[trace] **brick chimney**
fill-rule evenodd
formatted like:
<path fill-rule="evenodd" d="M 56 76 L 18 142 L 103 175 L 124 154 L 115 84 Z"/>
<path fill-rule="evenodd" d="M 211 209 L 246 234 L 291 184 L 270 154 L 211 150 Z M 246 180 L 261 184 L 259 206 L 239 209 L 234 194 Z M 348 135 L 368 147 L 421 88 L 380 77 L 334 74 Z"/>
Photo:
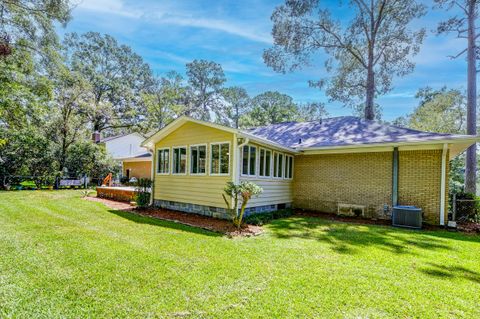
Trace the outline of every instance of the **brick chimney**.
<path fill-rule="evenodd" d="M 92 141 L 95 143 L 99 143 L 101 138 L 101 136 L 100 132 L 96 131 L 93 133 L 92 134 Z"/>

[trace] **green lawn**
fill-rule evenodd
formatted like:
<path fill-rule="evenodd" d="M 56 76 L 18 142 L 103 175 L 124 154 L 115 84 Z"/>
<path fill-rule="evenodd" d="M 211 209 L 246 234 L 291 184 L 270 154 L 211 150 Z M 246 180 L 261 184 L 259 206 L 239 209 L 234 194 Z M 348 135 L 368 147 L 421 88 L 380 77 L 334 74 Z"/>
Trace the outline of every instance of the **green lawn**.
<path fill-rule="evenodd" d="M 408 231 L 387 227 L 356 225 L 311 218 L 290 218 L 276 221 L 266 227 L 266 234 L 253 238 L 230 239 L 203 230 L 110 210 L 101 204 L 82 200 L 78 191 L 21 191 L 17 192 L 0 192 L 0 318 L 100 318 L 105 317 L 172 318 L 271 318 L 290 317 L 383 318 L 480 318 L 480 237 L 442 231 Z"/>

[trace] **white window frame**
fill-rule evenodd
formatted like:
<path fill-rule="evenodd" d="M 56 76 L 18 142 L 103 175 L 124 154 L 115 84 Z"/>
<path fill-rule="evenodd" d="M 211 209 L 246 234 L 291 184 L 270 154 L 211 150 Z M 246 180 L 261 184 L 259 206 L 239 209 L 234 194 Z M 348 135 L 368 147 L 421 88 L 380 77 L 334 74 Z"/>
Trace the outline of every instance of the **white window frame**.
<path fill-rule="evenodd" d="M 221 142 L 214 142 L 209 144 L 208 167 L 208 172 L 210 176 L 230 176 L 231 172 L 231 163 L 232 151 L 231 142 L 229 141 L 225 141 Z M 212 173 L 212 162 L 213 156 L 212 147 L 215 145 L 220 145 L 222 144 L 228 144 L 228 150 L 229 148 L 228 157 L 228 173 Z M 221 165 L 221 157 L 219 157 L 219 171 L 220 171 Z M 219 156 L 221 155 L 221 152 L 219 152 Z"/>
<path fill-rule="evenodd" d="M 256 177 L 258 172 L 258 164 L 259 154 L 258 147 L 254 145 L 249 144 L 242 146 L 241 153 L 241 176 L 250 177 Z M 243 149 L 244 147 L 248 147 L 248 161 L 247 170 L 248 174 L 244 174 L 243 171 L 243 153 L 244 155 Z M 254 174 L 250 174 L 250 167 L 251 161 L 250 157 L 251 153 L 251 148 L 255 148 L 255 169 Z"/>
<path fill-rule="evenodd" d="M 188 156 L 190 159 L 188 167 L 188 171 L 190 175 L 195 176 L 203 176 L 207 175 L 208 167 L 209 166 L 207 162 L 209 158 L 208 153 L 208 147 L 207 143 L 202 143 L 200 144 L 193 144 L 188 146 L 189 151 Z M 192 151 L 191 150 L 192 147 L 199 147 L 201 146 L 205 146 L 205 172 L 203 173 L 192 173 L 192 163 L 193 165 L 191 158 Z"/>
<path fill-rule="evenodd" d="M 171 169 L 171 152 L 170 147 L 161 147 L 163 148 L 158 148 L 156 151 L 157 158 L 156 169 L 156 174 L 159 175 L 170 175 Z M 163 150 L 167 150 L 169 151 L 168 154 L 168 172 L 159 172 L 159 163 L 160 159 L 159 155 L 159 151 L 165 151 Z"/>
<path fill-rule="evenodd" d="M 285 161 L 285 156 L 286 154 L 279 152 L 274 151 L 272 157 L 273 160 L 275 160 L 275 158 L 274 154 L 278 154 L 276 163 L 277 167 L 277 171 L 275 171 L 275 164 L 273 164 L 272 163 L 273 171 L 272 177 L 275 179 L 282 179 L 284 178 L 285 168 L 284 169 Z M 278 176 L 278 172 L 280 156 L 284 157 L 283 158 L 282 162 L 282 166 L 280 169 L 281 174 L 282 172 L 282 176 Z M 274 175 L 277 174 L 277 176 Z M 273 163 L 273 161 L 271 162 Z"/>
<path fill-rule="evenodd" d="M 294 163 L 294 156 L 286 154 L 284 156 L 284 176 L 283 178 L 288 180 L 292 180 L 293 179 Z M 287 158 L 290 158 L 292 163 L 292 168 L 291 177 L 288 177 L 287 170 L 289 173 L 287 162 Z"/>
<path fill-rule="evenodd" d="M 272 178 L 273 176 L 273 155 L 274 151 L 270 149 L 264 148 L 259 148 L 258 155 L 258 177 L 261 178 L 267 178 L 265 179 Z M 264 167 L 264 173 L 267 171 L 265 170 L 266 164 L 266 156 L 267 152 L 270 152 L 270 164 L 269 175 L 260 175 L 261 172 L 260 167 L 261 156 L 260 155 L 262 150 L 266 151 L 265 152 L 265 156 L 263 165 Z"/>
<path fill-rule="evenodd" d="M 189 156 L 188 147 L 187 145 L 181 145 L 179 146 L 172 146 L 171 157 L 171 171 L 172 175 L 187 175 L 188 169 L 188 165 L 189 161 L 188 160 Z M 185 171 L 184 173 L 175 173 L 174 170 L 174 161 L 173 163 L 174 155 L 174 150 L 177 149 L 182 149 L 180 148 L 185 148 L 186 152 L 186 156 Z"/>

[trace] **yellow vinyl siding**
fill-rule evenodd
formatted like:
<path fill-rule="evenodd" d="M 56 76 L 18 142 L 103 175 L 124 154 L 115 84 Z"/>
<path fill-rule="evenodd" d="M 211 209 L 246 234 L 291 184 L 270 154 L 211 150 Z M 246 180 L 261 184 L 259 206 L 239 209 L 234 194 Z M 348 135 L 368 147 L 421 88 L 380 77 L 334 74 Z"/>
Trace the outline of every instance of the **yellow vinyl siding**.
<path fill-rule="evenodd" d="M 269 148 L 261 146 L 255 143 L 250 143 L 247 145 L 252 145 L 257 147 L 256 152 L 257 156 L 256 161 L 257 161 L 256 168 L 256 176 L 241 176 L 242 164 L 242 152 L 240 149 L 240 159 L 239 157 L 240 165 L 240 181 L 249 181 L 253 182 L 259 186 L 262 187 L 263 191 L 259 196 L 251 199 L 246 207 L 252 207 L 270 205 L 288 203 L 293 202 L 293 186 L 292 179 L 277 178 L 273 178 L 273 153 L 278 151 Z M 259 168 L 260 148 L 271 150 L 272 154 L 271 163 L 271 171 L 272 169 L 271 177 L 259 177 Z M 286 155 L 293 155 L 285 152 L 277 152 Z M 285 163 L 285 156 L 284 158 L 284 165 Z"/>
<path fill-rule="evenodd" d="M 160 141 L 155 146 L 155 182 L 154 199 L 172 201 L 225 208 L 225 204 L 222 197 L 223 189 L 228 181 L 232 181 L 233 163 L 233 134 L 228 132 L 191 122 L 188 122 L 183 125 Z M 187 160 L 186 175 L 171 175 L 171 166 L 169 175 L 161 175 L 156 173 L 157 165 L 157 149 L 170 147 L 170 167 L 172 162 L 172 148 L 178 146 L 187 146 Z M 230 166 L 228 175 L 216 176 L 210 175 L 210 143 L 226 142 L 230 143 Z M 207 144 L 207 152 L 206 175 L 190 175 L 190 145 L 195 145 L 198 144 Z"/>

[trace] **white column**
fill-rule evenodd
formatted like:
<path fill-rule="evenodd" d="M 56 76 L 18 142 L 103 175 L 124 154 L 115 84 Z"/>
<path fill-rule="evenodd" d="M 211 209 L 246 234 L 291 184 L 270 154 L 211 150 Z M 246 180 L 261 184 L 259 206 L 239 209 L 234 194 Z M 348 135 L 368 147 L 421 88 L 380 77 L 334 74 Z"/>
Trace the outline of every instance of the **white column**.
<path fill-rule="evenodd" d="M 441 184 L 440 205 L 440 225 L 445 225 L 445 210 L 446 188 L 446 181 L 447 175 L 446 177 L 447 158 L 448 144 L 444 143 L 442 152 L 441 173 Z"/>

